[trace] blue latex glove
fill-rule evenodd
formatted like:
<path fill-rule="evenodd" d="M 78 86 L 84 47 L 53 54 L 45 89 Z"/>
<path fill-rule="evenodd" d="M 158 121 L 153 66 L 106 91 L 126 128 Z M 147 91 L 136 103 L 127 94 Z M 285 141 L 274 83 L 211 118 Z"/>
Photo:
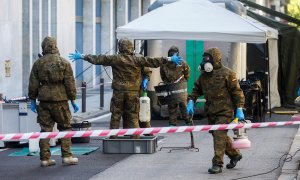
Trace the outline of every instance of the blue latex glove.
<path fill-rule="evenodd" d="M 84 54 L 81 54 L 79 51 L 75 50 L 75 53 L 69 53 L 69 56 L 68 56 L 70 60 L 75 61 L 79 59 L 83 59 L 84 58 Z"/>
<path fill-rule="evenodd" d="M 194 104 L 193 100 L 189 100 L 187 106 L 187 114 L 189 115 L 193 115 L 194 113 Z"/>
<path fill-rule="evenodd" d="M 148 79 L 147 78 L 143 78 L 142 85 L 141 83 L 142 89 L 143 90 L 145 90 L 143 91 L 147 90 Z"/>
<path fill-rule="evenodd" d="M 244 116 L 243 109 L 241 108 L 237 108 L 236 111 L 236 119 L 237 117 L 239 121 L 244 120 L 245 117 Z"/>
<path fill-rule="evenodd" d="M 74 102 L 71 102 L 72 106 L 73 106 L 74 112 L 75 113 L 79 110 L 79 106 Z"/>
<path fill-rule="evenodd" d="M 171 58 L 171 61 L 177 65 L 177 66 L 181 66 L 182 60 L 183 60 L 182 57 L 178 57 L 176 52 Z"/>
<path fill-rule="evenodd" d="M 300 96 L 300 86 L 297 93 L 298 96 Z"/>
<path fill-rule="evenodd" d="M 35 113 L 37 113 L 36 108 L 36 101 L 34 100 L 32 100 L 30 106 L 31 110 Z"/>

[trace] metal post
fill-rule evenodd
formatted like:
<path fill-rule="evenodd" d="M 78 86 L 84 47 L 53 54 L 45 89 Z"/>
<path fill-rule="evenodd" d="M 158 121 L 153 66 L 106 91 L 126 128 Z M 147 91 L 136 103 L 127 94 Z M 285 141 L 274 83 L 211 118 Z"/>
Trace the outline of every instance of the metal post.
<path fill-rule="evenodd" d="M 102 110 L 104 107 L 104 79 L 102 78 L 100 78 L 100 109 Z"/>
<path fill-rule="evenodd" d="M 86 82 L 82 82 L 81 90 L 82 92 L 82 111 L 83 113 L 86 112 Z"/>

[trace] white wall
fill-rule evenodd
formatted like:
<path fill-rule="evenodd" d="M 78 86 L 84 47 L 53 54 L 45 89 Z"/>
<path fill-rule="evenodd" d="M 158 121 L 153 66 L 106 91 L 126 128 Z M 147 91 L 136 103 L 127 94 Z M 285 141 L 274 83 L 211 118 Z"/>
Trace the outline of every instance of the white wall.
<path fill-rule="evenodd" d="M 0 13 L 0 41 L 1 39 L 0 48 L 0 93 L 1 93 L 8 98 L 13 97 L 17 97 L 22 95 L 22 83 L 20 79 L 22 79 L 22 4 L 20 0 L 0 0 L 0 7 L 2 7 Z M 10 60 L 10 64 L 11 70 L 10 77 L 5 77 L 5 60 Z"/>

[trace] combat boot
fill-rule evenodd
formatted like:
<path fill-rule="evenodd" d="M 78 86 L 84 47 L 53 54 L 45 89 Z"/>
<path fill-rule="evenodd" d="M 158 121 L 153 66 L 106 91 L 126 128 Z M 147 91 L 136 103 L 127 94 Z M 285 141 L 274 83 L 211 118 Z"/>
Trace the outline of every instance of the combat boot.
<path fill-rule="evenodd" d="M 240 154 L 231 158 L 230 163 L 229 162 L 226 166 L 227 169 L 231 169 L 235 167 L 237 164 L 237 162 L 241 160 L 242 159 L 242 155 Z"/>
<path fill-rule="evenodd" d="M 56 161 L 54 159 L 50 159 L 48 160 L 42 160 L 41 162 L 41 166 L 44 167 L 51 166 L 56 164 Z"/>
<path fill-rule="evenodd" d="M 64 157 L 62 161 L 63 165 L 74 165 L 78 164 L 78 158 L 75 158 L 71 156 L 69 157 Z"/>
<path fill-rule="evenodd" d="M 222 167 L 217 165 L 213 165 L 212 167 L 208 169 L 208 172 L 211 174 L 215 174 L 223 172 L 222 171 Z"/>

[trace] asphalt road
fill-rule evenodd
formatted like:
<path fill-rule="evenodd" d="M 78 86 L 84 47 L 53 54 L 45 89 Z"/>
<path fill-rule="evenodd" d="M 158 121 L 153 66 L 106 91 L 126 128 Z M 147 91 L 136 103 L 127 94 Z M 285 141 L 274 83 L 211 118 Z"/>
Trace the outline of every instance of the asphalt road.
<path fill-rule="evenodd" d="M 234 179 L 266 172 L 271 170 L 277 166 L 280 158 L 283 154 L 288 152 L 293 139 L 298 129 L 298 126 L 289 126 L 285 127 L 267 128 L 253 129 L 247 132 L 253 146 L 249 149 L 242 150 L 243 158 L 236 168 L 232 170 L 223 169 L 223 173 L 215 175 L 211 175 L 207 173 L 207 169 L 211 166 L 211 160 L 213 156 L 212 136 L 206 132 L 194 132 L 195 144 L 199 149 L 199 153 L 194 150 L 177 150 L 169 153 L 167 149 L 163 149 L 152 154 L 138 154 L 134 155 L 124 154 L 102 154 L 102 142 L 101 138 L 93 138 L 89 144 L 75 144 L 72 146 L 84 146 L 99 147 L 99 149 L 91 154 L 78 156 L 80 161 L 79 165 L 73 166 L 61 166 L 61 157 L 55 156 L 52 157 L 58 162 L 56 166 L 45 168 L 40 167 L 40 162 L 38 157 L 27 156 L 23 157 L 15 157 L 7 156 L 11 153 L 21 149 L 21 147 L 13 147 L 0 152 L 0 180 L 13 179 L 41 179 L 45 180 L 49 179 L 72 179 L 76 180 L 95 179 L 116 180 L 120 179 L 138 180 L 142 179 L 147 180 L 157 179 L 161 180 L 192 179 Z M 190 145 L 190 138 L 189 133 L 179 133 L 175 134 L 160 134 L 162 140 L 159 141 L 157 151 L 162 147 L 176 146 L 181 147 L 186 147 Z M 281 171 L 281 167 L 272 172 L 264 175 L 247 178 L 245 179 L 277 179 Z M 108 129 L 109 117 L 92 122 L 93 129 Z M 291 116 L 273 115 L 271 120 L 267 116 L 267 121 L 285 121 L 289 120 Z M 167 126 L 168 122 L 165 120 L 152 120 L 152 126 Z M 204 124 L 207 122 L 197 120 L 195 124 Z M 223 160 L 228 164 L 229 160 L 227 157 Z"/>

